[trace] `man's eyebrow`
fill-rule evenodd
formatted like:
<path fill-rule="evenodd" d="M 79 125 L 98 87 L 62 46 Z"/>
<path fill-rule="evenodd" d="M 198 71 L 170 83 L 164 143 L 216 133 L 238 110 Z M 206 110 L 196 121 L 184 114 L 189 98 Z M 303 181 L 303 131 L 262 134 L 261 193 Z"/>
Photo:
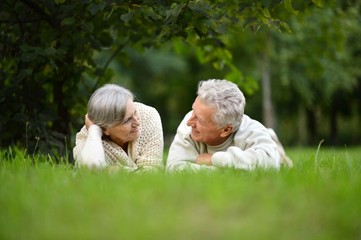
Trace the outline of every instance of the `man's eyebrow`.
<path fill-rule="evenodd" d="M 204 122 L 204 117 L 203 116 L 198 114 L 194 112 L 194 114 L 199 121 Z"/>

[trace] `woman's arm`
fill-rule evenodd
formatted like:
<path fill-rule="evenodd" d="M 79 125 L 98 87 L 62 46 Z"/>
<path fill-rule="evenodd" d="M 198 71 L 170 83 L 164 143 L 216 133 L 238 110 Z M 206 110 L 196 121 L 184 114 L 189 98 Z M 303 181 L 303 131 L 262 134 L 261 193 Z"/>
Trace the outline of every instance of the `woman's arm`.
<path fill-rule="evenodd" d="M 91 168 L 100 168 L 106 166 L 105 157 L 104 151 L 102 143 L 102 129 L 97 125 L 93 124 L 87 129 L 85 125 L 81 130 L 76 136 L 76 145 L 73 150 L 74 158 L 78 166 L 85 166 Z"/>

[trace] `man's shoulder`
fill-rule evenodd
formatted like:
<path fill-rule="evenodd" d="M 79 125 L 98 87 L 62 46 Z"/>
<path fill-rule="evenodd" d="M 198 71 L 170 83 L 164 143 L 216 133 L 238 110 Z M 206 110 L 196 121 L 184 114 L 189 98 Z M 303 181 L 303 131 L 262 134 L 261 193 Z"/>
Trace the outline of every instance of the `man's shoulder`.
<path fill-rule="evenodd" d="M 252 127 L 256 127 L 265 128 L 263 124 L 257 120 L 253 119 L 247 115 L 245 113 L 243 116 L 242 122 L 240 128 L 249 128 L 250 126 Z"/>
<path fill-rule="evenodd" d="M 244 114 L 241 125 L 240 126 L 235 135 L 236 138 L 243 138 L 243 137 L 255 132 L 267 132 L 267 128 L 261 123 L 245 114 Z"/>

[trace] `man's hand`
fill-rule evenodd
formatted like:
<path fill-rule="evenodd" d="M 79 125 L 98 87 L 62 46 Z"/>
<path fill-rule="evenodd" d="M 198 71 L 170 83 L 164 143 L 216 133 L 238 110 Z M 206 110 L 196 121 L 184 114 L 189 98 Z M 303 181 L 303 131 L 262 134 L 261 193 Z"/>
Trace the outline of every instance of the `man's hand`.
<path fill-rule="evenodd" d="M 195 162 L 197 163 L 195 164 L 203 165 L 212 166 L 212 164 L 211 160 L 212 154 L 208 153 L 205 153 L 201 154 L 197 157 Z"/>
<path fill-rule="evenodd" d="M 90 126 L 94 124 L 88 117 L 88 114 L 86 114 L 85 117 L 85 124 L 87 129 L 89 129 Z"/>

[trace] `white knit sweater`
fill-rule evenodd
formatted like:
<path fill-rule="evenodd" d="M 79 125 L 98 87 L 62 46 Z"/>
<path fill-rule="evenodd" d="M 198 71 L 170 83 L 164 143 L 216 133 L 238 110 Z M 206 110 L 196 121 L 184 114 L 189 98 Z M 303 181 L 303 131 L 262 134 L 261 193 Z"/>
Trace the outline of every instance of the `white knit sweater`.
<path fill-rule="evenodd" d="M 185 125 L 193 112 L 191 110 L 184 118 L 178 128 L 174 139 L 170 147 L 166 165 L 167 171 L 177 171 L 190 169 L 196 171 L 202 169 L 231 168 L 251 170 L 257 167 L 270 168 L 274 168 L 278 169 L 283 162 L 291 159 L 283 159 L 288 156 L 285 154 L 282 146 L 279 142 L 275 134 L 272 130 L 265 128 L 262 124 L 257 121 L 252 119 L 244 114 L 241 125 L 237 131 L 222 144 L 218 146 L 210 146 L 203 143 L 193 141 L 191 137 L 191 127 Z M 213 153 L 211 160 L 213 166 L 197 165 L 195 161 L 198 155 L 204 153 Z"/>
<path fill-rule="evenodd" d="M 102 139 L 102 131 L 100 127 L 96 125 L 90 126 L 88 130 L 84 125 L 76 135 L 76 144 L 73 150 L 73 155 L 77 165 L 82 166 L 93 167 L 118 166 L 124 169 L 132 171 L 140 169 L 156 169 L 163 168 L 163 152 L 164 146 L 163 133 L 160 115 L 155 108 L 136 102 L 135 105 L 140 117 L 140 128 L 141 134 L 136 140 L 129 142 L 127 150 L 128 154 L 119 146 L 108 138 L 104 137 Z"/>

